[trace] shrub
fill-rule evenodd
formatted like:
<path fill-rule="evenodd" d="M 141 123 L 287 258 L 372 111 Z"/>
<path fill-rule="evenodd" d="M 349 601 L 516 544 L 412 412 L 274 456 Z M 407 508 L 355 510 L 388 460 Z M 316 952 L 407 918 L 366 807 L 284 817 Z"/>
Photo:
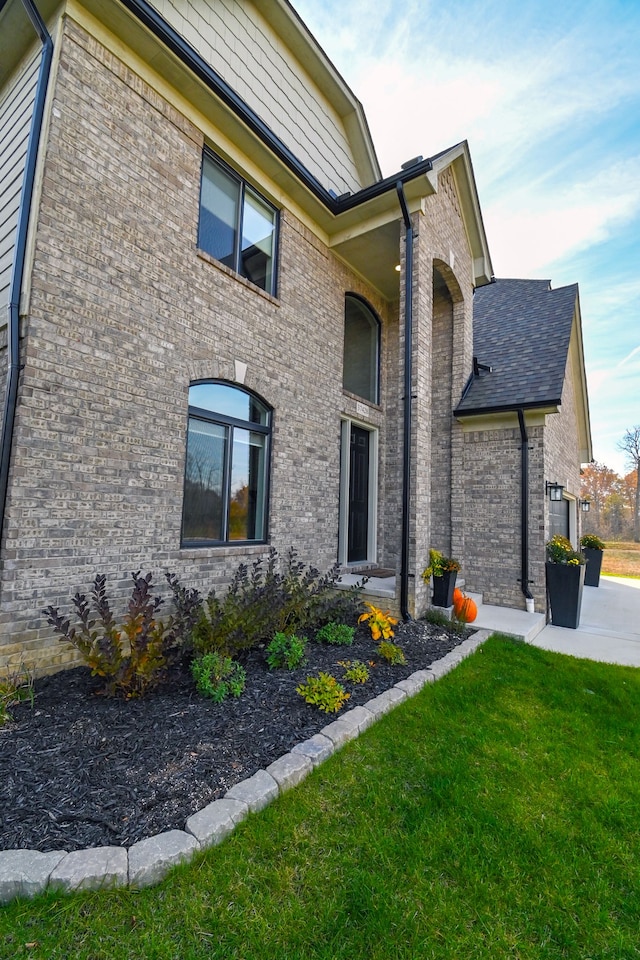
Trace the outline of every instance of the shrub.
<path fill-rule="evenodd" d="M 357 660 L 351 661 L 347 660 L 345 661 L 338 661 L 338 664 L 344 668 L 344 679 L 352 683 L 363 684 L 368 681 L 370 674 L 367 666 L 364 662 Z"/>
<path fill-rule="evenodd" d="M 406 663 L 406 658 L 400 646 L 388 641 L 384 640 L 380 642 L 378 649 L 380 654 L 380 655 L 392 665 L 401 665 Z"/>
<path fill-rule="evenodd" d="M 266 562 L 259 558 L 250 569 L 244 563 L 239 566 L 226 594 L 219 599 L 213 590 L 203 602 L 193 633 L 194 650 L 201 653 L 216 650 L 229 655 L 267 641 L 279 632 L 291 634 L 300 632 L 315 624 L 354 614 L 359 600 L 360 584 L 348 591 L 338 591 L 335 586 L 340 574 L 338 565 L 324 575 L 300 562 L 294 550 L 290 550 L 282 569 L 278 569 L 278 555 L 276 549 L 271 549 Z"/>
<path fill-rule="evenodd" d="M 202 598 L 198 590 L 185 588 L 180 583 L 177 575 L 166 572 L 165 576 L 172 594 L 174 613 L 171 623 L 171 631 L 166 643 L 167 647 L 174 653 L 180 654 L 191 651 L 193 642 L 193 630 L 200 616 L 202 608 Z"/>
<path fill-rule="evenodd" d="M 382 639 L 386 640 L 395 635 L 392 626 L 397 624 L 397 619 L 391 616 L 389 611 L 384 612 L 370 603 L 365 603 L 365 606 L 369 608 L 369 612 L 366 612 L 361 615 L 358 622 L 368 622 L 372 637 L 376 641 Z"/>
<path fill-rule="evenodd" d="M 584 534 L 580 539 L 580 543 L 581 547 L 589 549 L 604 550 L 605 548 L 605 543 L 597 536 L 593 534 Z"/>
<path fill-rule="evenodd" d="M 165 642 L 169 643 L 173 638 L 172 622 L 165 623 L 156 616 L 163 599 L 151 596 L 152 573 L 142 577 L 139 571 L 131 574 L 133 585 L 127 612 L 121 626 L 117 628 L 107 597 L 105 575 L 96 576 L 91 595 L 97 617 L 91 617 L 91 605 L 84 594 L 77 593 L 72 601 L 79 619 L 78 627 L 70 627 L 70 619 L 65 619 L 54 606 L 49 606 L 43 611 L 50 623 L 62 639 L 76 647 L 94 675 L 102 677 L 105 681 L 103 692 L 109 696 L 122 695 L 128 698 L 142 695 L 162 679 L 166 662 L 164 651 Z"/>
<path fill-rule="evenodd" d="M 323 672 L 319 672 L 317 676 L 307 676 L 307 682 L 296 687 L 296 692 L 305 699 L 307 703 L 316 707 L 323 712 L 328 713 L 338 712 L 350 696 L 343 687 L 334 677 Z"/>
<path fill-rule="evenodd" d="M 546 543 L 546 552 L 547 560 L 552 563 L 572 565 L 581 565 L 585 563 L 584 555 L 574 550 L 570 541 L 561 535 L 555 535 Z"/>
<path fill-rule="evenodd" d="M 460 563 L 454 558 L 446 557 L 439 551 L 434 549 L 430 549 L 429 554 L 429 564 L 426 566 L 421 575 L 423 580 L 428 583 L 432 575 L 435 577 L 441 577 L 447 572 L 458 572 L 461 568 Z"/>
<path fill-rule="evenodd" d="M 294 634 L 290 635 L 278 632 L 268 646 L 266 652 L 266 659 L 270 669 L 285 668 L 293 670 L 303 662 L 307 643 L 306 638 L 301 638 Z"/>
<path fill-rule="evenodd" d="M 5 676 L 0 679 L 0 726 L 13 719 L 9 709 L 23 701 L 30 700 L 32 707 L 34 701 L 33 678 L 21 664 L 17 669 L 12 670 Z"/>
<path fill-rule="evenodd" d="M 316 639 L 321 642 L 333 645 L 352 645 L 355 632 L 355 628 L 342 623 L 331 621 L 318 630 L 316 635 Z"/>
<path fill-rule="evenodd" d="M 246 672 L 242 666 L 230 657 L 224 657 L 214 651 L 192 661 L 191 670 L 198 692 L 221 704 L 228 696 L 239 697 L 244 689 L 246 681 Z"/>

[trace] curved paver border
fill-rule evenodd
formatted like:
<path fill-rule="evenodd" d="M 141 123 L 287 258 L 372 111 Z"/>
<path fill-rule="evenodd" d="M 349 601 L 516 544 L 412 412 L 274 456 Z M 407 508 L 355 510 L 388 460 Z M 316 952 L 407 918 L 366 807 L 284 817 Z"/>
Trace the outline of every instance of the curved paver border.
<path fill-rule="evenodd" d="M 138 888 L 159 883 L 176 864 L 190 861 L 195 853 L 221 843 L 250 812 L 258 812 L 279 795 L 298 784 L 318 765 L 400 703 L 419 692 L 426 684 L 442 677 L 472 653 L 487 639 L 491 631 L 479 630 L 449 653 L 426 669 L 416 672 L 362 706 L 354 708 L 326 726 L 316 735 L 294 746 L 292 750 L 249 778 L 234 785 L 222 799 L 213 802 L 187 819 L 184 830 L 170 830 L 142 840 L 129 847 L 99 847 L 70 852 L 62 850 L 43 853 L 38 851 L 15 849 L 0 852 L 0 903 L 6 903 L 19 896 L 32 897 L 50 888 L 67 891 L 106 889 L 125 886 Z"/>

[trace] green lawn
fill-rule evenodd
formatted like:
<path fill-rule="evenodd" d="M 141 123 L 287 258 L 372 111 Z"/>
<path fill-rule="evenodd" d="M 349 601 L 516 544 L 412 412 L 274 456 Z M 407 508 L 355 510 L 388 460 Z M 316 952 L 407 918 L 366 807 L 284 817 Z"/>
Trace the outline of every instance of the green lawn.
<path fill-rule="evenodd" d="M 244 824 L 225 843 L 174 874 L 156 889 L 21 901 L 0 909 L 0 957 L 100 960 L 191 960 L 214 958 L 253 960 L 397 960 L 479 960 L 569 958 L 579 960 L 640 957 L 640 670 L 580 661 L 494 638 L 455 671 L 393 712 L 321 767 L 305 783 Z"/>

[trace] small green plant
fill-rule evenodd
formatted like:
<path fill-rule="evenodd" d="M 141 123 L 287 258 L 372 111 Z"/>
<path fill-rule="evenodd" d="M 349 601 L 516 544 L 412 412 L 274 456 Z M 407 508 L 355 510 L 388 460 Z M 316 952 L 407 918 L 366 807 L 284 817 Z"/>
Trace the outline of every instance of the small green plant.
<path fill-rule="evenodd" d="M 363 613 L 359 618 L 358 622 L 367 622 L 371 632 L 372 638 L 375 642 L 381 639 L 387 640 L 394 635 L 393 626 L 397 624 L 397 619 L 391 616 L 390 611 L 383 612 L 382 610 L 367 602 L 364 606 L 368 607 L 368 612 Z"/>
<path fill-rule="evenodd" d="M 345 624 L 330 621 L 319 630 L 316 635 L 317 640 L 321 642 L 333 645 L 352 645 L 355 632 L 354 628 Z"/>
<path fill-rule="evenodd" d="M 266 658 L 269 669 L 286 668 L 292 671 L 303 662 L 305 655 L 307 640 L 294 634 L 289 635 L 278 631 L 268 646 L 266 652 Z"/>
<path fill-rule="evenodd" d="M 84 594 L 77 593 L 72 601 L 79 619 L 78 627 L 70 627 L 70 619 L 65 619 L 54 606 L 49 606 L 43 611 L 49 622 L 64 640 L 76 647 L 94 675 L 102 677 L 105 681 L 103 692 L 109 696 L 122 695 L 128 698 L 142 695 L 163 677 L 166 663 L 165 645 L 175 637 L 171 620 L 165 623 L 156 616 L 163 599 L 151 595 L 152 573 L 142 577 L 139 571 L 131 574 L 133 585 L 127 612 L 119 629 L 111 611 L 106 589 L 106 576 L 96 575 L 91 595 L 96 617 L 91 616 L 91 605 Z"/>
<path fill-rule="evenodd" d="M 194 660 L 191 665 L 191 670 L 198 692 L 218 703 L 223 702 L 228 696 L 239 697 L 244 689 L 246 681 L 246 672 L 242 666 L 231 658 L 212 652 Z"/>
<path fill-rule="evenodd" d="M 370 676 L 369 668 L 364 662 L 357 660 L 352 661 L 347 660 L 343 661 L 338 661 L 338 664 L 344 668 L 344 679 L 352 683 L 359 684 L 363 684 L 367 682 Z"/>
<path fill-rule="evenodd" d="M 580 543 L 581 547 L 589 549 L 601 550 L 605 550 L 605 543 L 597 536 L 593 534 L 584 534 L 580 539 Z"/>
<path fill-rule="evenodd" d="M 380 653 L 380 655 L 392 665 L 402 665 L 406 663 L 406 658 L 400 646 L 388 641 L 384 640 L 380 642 L 378 649 Z"/>
<path fill-rule="evenodd" d="M 350 695 L 338 681 L 332 676 L 320 671 L 316 676 L 308 676 L 306 682 L 296 687 L 296 692 L 309 704 L 316 707 L 321 711 L 327 713 L 334 713 L 340 710 Z"/>
<path fill-rule="evenodd" d="M 0 679 L 0 726 L 13 719 L 9 709 L 21 702 L 29 700 L 32 707 L 34 701 L 33 678 L 21 664 L 17 669 L 13 670 Z"/>
<path fill-rule="evenodd" d="M 424 620 L 432 624 L 440 627 L 450 632 L 458 634 L 462 634 L 466 633 L 466 623 L 458 618 L 454 610 L 453 618 L 451 619 L 442 611 L 434 609 L 428 609 L 424 615 Z"/>

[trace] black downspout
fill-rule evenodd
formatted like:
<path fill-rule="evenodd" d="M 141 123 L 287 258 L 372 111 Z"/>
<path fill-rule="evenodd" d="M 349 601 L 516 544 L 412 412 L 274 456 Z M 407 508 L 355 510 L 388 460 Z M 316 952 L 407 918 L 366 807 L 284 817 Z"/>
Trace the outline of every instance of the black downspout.
<path fill-rule="evenodd" d="M 410 510 L 411 470 L 412 358 L 412 272 L 413 250 L 413 230 L 404 192 L 402 181 L 397 181 L 396 188 L 405 224 L 405 293 L 404 354 L 404 411 L 403 434 L 403 458 L 401 560 L 400 585 L 400 612 L 405 621 L 412 619 L 408 609 Z"/>
<path fill-rule="evenodd" d="M 8 481 L 20 368 L 19 325 L 20 300 L 23 282 L 28 227 L 35 177 L 36 162 L 53 50 L 53 42 L 39 13 L 32 0 L 22 0 L 23 7 L 42 43 L 43 47 L 33 111 L 17 225 L 15 251 L 11 282 L 8 323 L 8 367 L 3 416 L 0 455 L 0 538 L 3 530 L 7 495 Z"/>
<path fill-rule="evenodd" d="M 528 507 L 529 501 L 528 464 L 529 460 L 528 453 L 528 441 L 523 408 L 518 408 L 517 413 L 521 439 L 521 575 L 520 582 L 522 592 L 526 599 L 534 599 L 529 587 L 529 550 L 528 537 L 529 515 Z"/>

